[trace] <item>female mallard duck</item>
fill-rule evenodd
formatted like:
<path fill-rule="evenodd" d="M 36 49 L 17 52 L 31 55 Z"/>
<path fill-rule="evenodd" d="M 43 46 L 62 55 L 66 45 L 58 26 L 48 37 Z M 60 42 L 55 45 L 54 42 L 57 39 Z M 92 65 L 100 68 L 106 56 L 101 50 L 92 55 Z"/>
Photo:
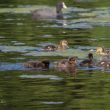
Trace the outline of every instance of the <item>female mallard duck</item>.
<path fill-rule="evenodd" d="M 96 50 L 96 52 L 100 54 L 101 55 L 103 55 L 110 56 L 110 50 L 106 50 L 102 47 L 97 47 Z"/>
<path fill-rule="evenodd" d="M 61 60 L 56 63 L 55 65 L 55 69 L 59 71 L 70 72 L 70 73 L 75 72 L 76 68 L 76 58 L 78 57 L 69 57 L 71 58 Z"/>
<path fill-rule="evenodd" d="M 29 61 L 25 63 L 24 64 L 25 67 L 30 68 L 45 69 L 49 69 L 50 62 L 48 60 L 45 60 L 41 61 Z"/>
<path fill-rule="evenodd" d="M 82 66 L 86 66 L 91 67 L 94 65 L 93 58 L 93 54 L 91 53 L 89 53 L 88 56 L 88 58 L 79 63 L 81 64 L 78 65 Z"/>
<path fill-rule="evenodd" d="M 59 18 L 63 18 L 63 14 L 62 10 L 63 8 L 67 8 L 64 2 L 63 1 L 59 1 L 61 2 L 58 2 L 56 6 L 56 10 L 51 8 L 38 9 L 33 11 L 32 10 L 32 15 L 34 19 L 48 19 Z"/>
<path fill-rule="evenodd" d="M 57 46 L 55 45 L 48 45 L 43 48 L 44 51 L 51 51 L 60 50 L 64 50 L 68 48 L 69 48 L 68 43 L 66 40 L 61 40 L 59 44 Z"/>

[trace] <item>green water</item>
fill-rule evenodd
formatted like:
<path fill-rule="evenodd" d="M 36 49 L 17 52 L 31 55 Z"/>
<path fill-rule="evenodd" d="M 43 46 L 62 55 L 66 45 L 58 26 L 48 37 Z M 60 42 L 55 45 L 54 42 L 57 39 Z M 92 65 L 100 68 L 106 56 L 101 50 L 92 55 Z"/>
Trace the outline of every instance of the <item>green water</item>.
<path fill-rule="evenodd" d="M 64 10 L 65 14 L 65 18 L 62 20 L 57 19 L 47 20 L 33 20 L 32 17 L 31 11 L 36 9 L 48 7 L 54 8 L 56 0 L 52 1 L 46 0 L 9 0 L 1 0 L 0 3 L 0 66 L 0 110 L 110 110 L 109 100 L 110 102 L 110 70 L 105 71 L 97 69 L 90 70 L 86 68 L 82 69 L 78 68 L 75 73 L 71 73 L 59 72 L 51 68 L 46 71 L 40 71 L 28 69 L 24 69 L 22 63 L 31 60 L 39 59 L 37 60 L 45 59 L 49 59 L 53 64 L 53 62 L 68 56 L 76 55 L 80 58 L 84 58 L 88 52 L 88 50 L 96 48 L 97 46 L 101 46 L 106 48 L 110 48 L 110 6 L 109 8 L 110 0 L 69 0 L 65 0 L 65 2 L 68 7 L 69 8 Z M 69 42 L 70 50 L 62 52 L 50 53 L 39 53 L 38 50 L 48 43 L 57 44 L 61 39 L 65 39 Z M 86 51 L 82 51 L 82 49 Z"/>

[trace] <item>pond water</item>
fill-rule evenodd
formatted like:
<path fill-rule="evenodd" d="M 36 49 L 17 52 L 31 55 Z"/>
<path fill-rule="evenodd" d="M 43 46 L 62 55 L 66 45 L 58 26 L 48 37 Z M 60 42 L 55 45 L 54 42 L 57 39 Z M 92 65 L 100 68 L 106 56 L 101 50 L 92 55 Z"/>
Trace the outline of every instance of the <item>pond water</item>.
<path fill-rule="evenodd" d="M 41 8 L 50 7 L 51 9 L 55 8 L 56 0 L 52 1 L 46 0 L 11 0 L 1 0 L 0 3 L 0 110 L 63 110 L 110 110 L 109 100 L 110 102 L 110 69 L 105 70 L 101 68 L 96 67 L 92 68 L 79 68 L 74 72 L 66 72 L 54 70 L 53 67 L 53 63 L 63 58 L 66 58 L 73 55 L 78 56 L 78 61 L 79 61 L 86 57 L 89 50 L 94 49 L 99 46 L 109 49 L 110 47 L 110 6 L 109 8 L 110 0 L 68 0 L 64 0 L 68 8 L 63 10 L 64 12 L 64 19 L 58 19 L 38 20 L 32 19 L 32 15 L 31 11 Z M 23 63 L 30 60 L 41 60 L 44 59 L 49 59 L 51 62 L 51 68 L 48 70 L 44 70 L 28 69 L 24 67 Z M 69 43 L 70 48 L 64 51 L 50 52 L 43 52 L 42 47 L 48 44 L 57 44 L 61 39 L 66 39 Z M 102 57 L 94 52 L 96 58 Z"/>

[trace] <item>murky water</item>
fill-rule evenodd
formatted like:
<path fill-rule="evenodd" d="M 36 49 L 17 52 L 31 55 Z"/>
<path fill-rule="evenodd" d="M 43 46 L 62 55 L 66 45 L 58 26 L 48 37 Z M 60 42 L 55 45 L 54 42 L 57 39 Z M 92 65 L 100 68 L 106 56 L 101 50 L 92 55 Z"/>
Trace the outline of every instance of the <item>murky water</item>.
<path fill-rule="evenodd" d="M 63 110 L 110 110 L 109 100 L 110 102 L 110 70 L 108 69 L 104 70 L 103 68 L 97 67 L 90 68 L 86 67 L 79 67 L 73 72 L 64 72 L 58 71 L 53 69 L 54 62 L 60 59 L 74 55 L 78 57 L 78 62 L 79 62 L 86 57 L 89 50 L 94 49 L 98 46 L 104 47 L 109 50 L 110 46 L 110 6 L 109 8 L 110 0 L 101 1 L 103 0 L 75 0 L 65 1 L 68 8 L 64 10 L 64 19 L 35 20 L 32 19 L 32 15 L 31 11 L 36 9 L 43 8 L 47 7 L 53 9 L 55 5 L 56 1 L 40 0 L 37 1 L 33 0 L 22 1 L 22 0 L 5 1 L 1 0 L 0 3 L 0 110 Z M 41 71 L 41 70 L 25 68 L 23 64 L 24 62 L 32 60 L 40 60 L 43 59 L 49 59 L 51 62 L 50 69 Z M 48 52 L 42 51 L 42 47 L 48 44 L 57 44 L 61 39 L 66 39 L 69 43 L 70 48 L 64 51 Z M 102 57 L 94 52 L 95 59 L 99 59 Z M 110 58 L 107 59 L 110 60 Z"/>

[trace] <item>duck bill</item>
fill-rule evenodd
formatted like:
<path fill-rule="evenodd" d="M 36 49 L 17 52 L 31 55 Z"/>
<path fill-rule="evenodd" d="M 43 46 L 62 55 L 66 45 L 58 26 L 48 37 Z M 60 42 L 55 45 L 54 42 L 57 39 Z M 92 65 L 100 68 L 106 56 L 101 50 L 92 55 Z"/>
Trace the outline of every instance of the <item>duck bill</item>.
<path fill-rule="evenodd" d="M 66 9 L 67 7 L 63 1 L 63 8 Z"/>

